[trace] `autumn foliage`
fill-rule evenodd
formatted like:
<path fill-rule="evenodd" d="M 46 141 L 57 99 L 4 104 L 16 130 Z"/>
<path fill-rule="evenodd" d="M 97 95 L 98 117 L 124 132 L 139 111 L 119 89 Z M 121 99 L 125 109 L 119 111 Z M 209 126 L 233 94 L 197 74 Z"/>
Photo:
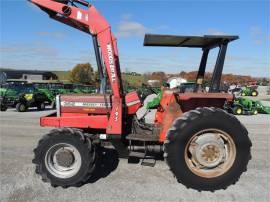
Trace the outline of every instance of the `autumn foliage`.
<path fill-rule="evenodd" d="M 76 83 L 89 84 L 93 84 L 94 80 L 95 80 L 95 76 L 94 71 L 90 63 L 87 63 L 83 64 L 77 64 L 72 70 L 70 74 L 70 78 L 72 82 Z"/>
<path fill-rule="evenodd" d="M 187 72 L 183 71 L 177 74 L 166 74 L 165 72 L 159 71 L 157 72 L 149 72 L 142 75 L 132 72 L 132 74 L 123 73 L 122 78 L 124 83 L 127 83 L 134 86 L 139 86 L 143 83 L 145 83 L 149 80 L 156 80 L 160 81 L 160 85 L 161 84 L 169 79 L 169 78 L 174 77 L 180 77 L 185 79 L 189 81 L 196 81 L 197 71 L 195 71 Z M 99 76 L 97 70 L 95 73 L 90 63 L 86 63 L 84 64 L 77 64 L 72 70 L 70 74 L 70 80 L 75 83 L 90 84 L 94 85 L 99 83 Z M 246 76 L 230 74 L 223 74 L 222 77 L 222 81 L 225 81 L 230 84 L 246 84 L 252 81 L 256 81 L 256 79 L 251 77 L 252 76 Z M 212 77 L 212 73 L 206 72 L 204 78 L 206 82 L 210 81 Z"/>
<path fill-rule="evenodd" d="M 183 71 L 178 74 L 167 74 L 163 72 L 155 72 L 143 74 L 147 81 L 148 80 L 158 80 L 162 82 L 166 81 L 168 78 L 175 77 L 180 77 L 185 79 L 189 81 L 195 81 L 197 76 L 197 71 L 193 71 L 187 72 Z M 245 84 L 252 81 L 255 81 L 255 79 L 250 76 L 237 75 L 231 74 L 223 74 L 222 77 L 222 81 L 225 81 L 232 84 L 233 83 Z M 210 81 L 212 77 L 212 73 L 206 72 L 205 75 L 205 81 Z"/>
<path fill-rule="evenodd" d="M 256 80 L 250 76 L 237 75 L 231 74 L 223 74 L 222 77 L 222 81 L 225 81 L 229 83 L 238 83 L 243 84 L 252 81 Z M 192 81 L 196 80 L 197 72 L 197 71 L 186 72 L 182 71 L 178 76 L 182 78 L 189 80 L 187 81 Z M 212 74 L 213 73 L 206 72 L 205 75 L 205 80 L 207 81 L 211 80 Z"/>

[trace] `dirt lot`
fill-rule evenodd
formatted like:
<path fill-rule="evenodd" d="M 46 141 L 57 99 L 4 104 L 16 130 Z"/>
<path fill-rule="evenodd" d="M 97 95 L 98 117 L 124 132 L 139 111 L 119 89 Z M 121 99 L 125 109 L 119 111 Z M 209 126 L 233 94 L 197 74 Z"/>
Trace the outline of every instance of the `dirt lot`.
<path fill-rule="evenodd" d="M 1 201 L 119 201 L 207 201 L 270 201 L 270 115 L 244 116 L 240 116 L 239 118 L 249 130 L 249 134 L 253 144 L 252 151 L 252 159 L 248 166 L 248 171 L 242 175 L 239 181 L 236 185 L 230 187 L 226 190 L 217 191 L 213 193 L 209 192 L 199 192 L 186 188 L 177 182 L 163 161 L 158 161 L 155 167 L 146 167 L 139 164 L 127 164 L 127 159 L 119 158 L 117 154 L 114 150 L 107 150 L 104 157 L 103 167 L 100 165 L 98 174 L 87 184 L 79 188 L 53 188 L 42 182 L 40 178 L 34 174 L 34 168 L 31 162 L 33 155 L 32 151 L 40 137 L 50 129 L 39 127 L 39 117 L 48 113 L 50 111 L 38 112 L 32 111 L 24 113 L 18 113 L 11 109 L 6 112 L 1 112 L 1 125 L 0 129 L 1 139 L 1 171 L 0 175 L 1 183 Z M 270 102 L 266 102 L 269 106 Z"/>

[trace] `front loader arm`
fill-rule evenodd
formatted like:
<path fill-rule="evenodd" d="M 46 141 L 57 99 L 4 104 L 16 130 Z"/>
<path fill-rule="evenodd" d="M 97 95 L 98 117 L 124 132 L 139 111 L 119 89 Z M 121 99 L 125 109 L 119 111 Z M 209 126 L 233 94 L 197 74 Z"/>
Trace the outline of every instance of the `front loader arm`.
<path fill-rule="evenodd" d="M 122 100 L 123 92 L 119 59 L 116 39 L 111 31 L 111 27 L 105 18 L 99 13 L 95 7 L 91 5 L 87 6 L 87 9 L 78 8 L 73 5 L 67 5 L 68 1 L 40 0 L 30 0 L 30 2 L 38 6 L 44 11 L 49 14 L 50 17 L 55 20 L 63 23 L 91 35 L 96 36 L 104 64 L 106 68 L 113 94 L 112 110 L 109 119 L 107 130 L 106 132 L 109 134 L 121 134 L 122 130 Z"/>

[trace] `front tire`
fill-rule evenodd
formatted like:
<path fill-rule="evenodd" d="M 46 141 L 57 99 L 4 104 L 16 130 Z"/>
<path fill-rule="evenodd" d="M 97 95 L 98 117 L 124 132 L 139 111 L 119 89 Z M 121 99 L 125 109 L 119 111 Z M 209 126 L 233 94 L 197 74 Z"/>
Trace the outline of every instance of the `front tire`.
<path fill-rule="evenodd" d="M 242 115 L 243 113 L 243 108 L 241 106 L 235 105 L 237 106 L 234 106 L 232 110 L 233 114 L 238 115 Z"/>
<path fill-rule="evenodd" d="M 91 139 L 83 134 L 80 130 L 65 128 L 61 129 L 53 129 L 50 133 L 46 135 L 40 140 L 36 149 L 34 149 L 34 158 L 32 162 L 36 165 L 36 173 L 42 176 L 42 180 L 45 182 L 49 182 L 53 186 L 60 186 L 66 188 L 72 186 L 78 187 L 84 184 L 91 176 L 94 170 L 95 166 L 95 161 L 96 157 L 95 152 L 95 147 L 92 143 Z"/>
<path fill-rule="evenodd" d="M 4 105 L 1 105 L 0 108 L 1 111 L 7 111 L 8 107 Z"/>
<path fill-rule="evenodd" d="M 257 115 L 258 114 L 258 110 L 256 109 L 255 109 L 252 111 L 253 115 Z"/>
<path fill-rule="evenodd" d="M 248 133 L 246 129 L 235 117 L 220 109 L 210 108 L 199 108 L 188 112 L 174 122 L 172 127 L 167 134 L 167 139 L 164 145 L 164 155 L 171 170 L 176 177 L 178 181 L 185 185 L 186 187 L 198 190 L 214 191 L 220 189 L 225 189 L 230 185 L 236 183 L 243 172 L 246 171 L 248 162 L 250 160 L 251 156 L 250 152 L 251 142 L 248 137 Z"/>
<path fill-rule="evenodd" d="M 16 106 L 16 110 L 19 112 L 26 112 L 27 111 L 27 107 L 26 104 L 22 103 L 17 103 Z"/>
<path fill-rule="evenodd" d="M 251 93 L 251 96 L 255 97 L 258 96 L 258 91 L 257 90 L 253 90 Z"/>

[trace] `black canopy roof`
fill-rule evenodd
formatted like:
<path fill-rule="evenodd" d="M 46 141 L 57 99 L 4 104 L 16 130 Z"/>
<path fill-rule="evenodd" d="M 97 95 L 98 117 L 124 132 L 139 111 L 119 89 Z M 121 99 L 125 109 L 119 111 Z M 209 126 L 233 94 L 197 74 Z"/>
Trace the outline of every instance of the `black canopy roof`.
<path fill-rule="evenodd" d="M 144 46 L 160 46 L 175 47 L 179 47 L 200 48 L 213 48 L 220 45 L 221 44 L 226 42 L 230 42 L 239 38 L 238 36 L 228 36 L 214 35 L 194 36 L 182 36 L 166 35 L 146 34 L 144 40 Z"/>

